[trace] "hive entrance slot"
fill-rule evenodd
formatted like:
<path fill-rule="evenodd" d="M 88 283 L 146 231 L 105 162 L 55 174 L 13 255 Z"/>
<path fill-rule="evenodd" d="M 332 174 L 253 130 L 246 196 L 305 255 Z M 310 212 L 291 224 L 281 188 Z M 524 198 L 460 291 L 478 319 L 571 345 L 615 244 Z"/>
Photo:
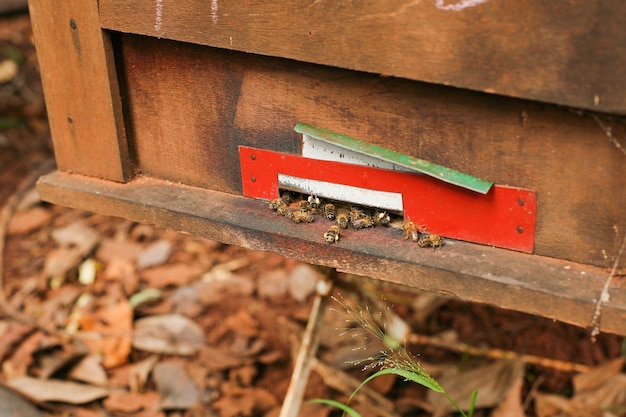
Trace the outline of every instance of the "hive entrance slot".
<path fill-rule="evenodd" d="M 387 211 L 401 214 L 404 212 L 402 194 L 398 193 L 368 189 L 323 181 L 307 179 L 278 173 L 278 178 L 279 188 L 300 193 L 307 195 L 311 195 L 341 203 L 363 206 L 383 211 Z"/>

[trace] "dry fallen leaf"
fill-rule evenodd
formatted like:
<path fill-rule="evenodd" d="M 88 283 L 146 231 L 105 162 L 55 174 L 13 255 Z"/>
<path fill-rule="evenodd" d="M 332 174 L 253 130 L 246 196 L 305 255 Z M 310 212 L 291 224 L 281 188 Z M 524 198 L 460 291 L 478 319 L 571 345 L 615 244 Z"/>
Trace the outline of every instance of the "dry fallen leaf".
<path fill-rule="evenodd" d="M 49 379 L 59 376 L 65 375 L 66 371 L 72 367 L 85 357 L 86 354 L 83 349 L 78 349 L 72 344 L 63 344 L 60 349 L 47 349 L 40 354 L 38 359 L 39 371 L 38 376 L 43 379 Z"/>
<path fill-rule="evenodd" d="M 195 291 L 198 301 L 205 306 L 216 304 L 222 301 L 226 297 L 250 296 L 254 291 L 254 284 L 251 279 L 229 272 L 217 279 L 214 274 L 210 280 L 205 273 L 201 282 L 196 282 L 191 284 Z"/>
<path fill-rule="evenodd" d="M 287 272 L 283 269 L 276 269 L 278 270 L 263 271 L 259 276 L 257 286 L 258 295 L 262 298 L 276 298 L 285 296 L 288 290 L 288 277 Z"/>
<path fill-rule="evenodd" d="M 42 207 L 34 207 L 34 208 L 21 212 L 16 213 L 11 219 L 7 230 L 8 234 L 26 234 L 42 226 L 48 222 L 52 216 L 52 213 L 48 210 Z"/>
<path fill-rule="evenodd" d="M 618 358 L 595 368 L 587 372 L 576 375 L 573 380 L 574 394 L 572 398 L 568 398 L 550 394 L 538 393 L 535 398 L 535 411 L 538 417 L 546 417 L 556 415 L 564 417 L 588 417 L 597 416 L 606 417 L 622 415 L 620 411 L 626 408 L 626 374 L 620 372 L 624 362 L 624 358 Z"/>
<path fill-rule="evenodd" d="M 120 259 L 129 261 L 134 263 L 141 249 L 140 245 L 134 242 L 128 241 L 124 239 L 119 239 L 107 238 L 102 240 L 96 253 L 96 258 L 104 263 L 107 263 L 115 259 Z"/>
<path fill-rule="evenodd" d="M 200 391 L 193 381 L 186 372 L 184 364 L 178 361 L 161 362 L 156 364 L 152 372 L 152 376 L 161 397 L 161 408 L 165 410 L 180 409 L 188 409 L 200 401 L 201 395 Z"/>
<path fill-rule="evenodd" d="M 305 403 L 301 408 L 298 415 L 300 417 L 327 417 L 334 411 L 332 407 L 327 406 L 323 404 L 313 403 Z M 279 412 L 279 410 L 276 411 Z"/>
<path fill-rule="evenodd" d="M 149 376 L 154 366 L 157 362 L 159 358 L 157 355 L 153 355 L 139 362 L 135 363 L 130 367 L 128 377 L 128 385 L 131 392 L 139 392 L 144 391 Z"/>
<path fill-rule="evenodd" d="M 228 351 L 206 345 L 208 346 L 203 346 L 200 354 L 199 361 L 210 371 L 221 371 L 242 366 L 246 361 L 242 358 L 234 355 Z"/>
<path fill-rule="evenodd" d="M 251 337 L 257 337 L 259 334 L 260 323 L 251 313 L 248 308 L 242 308 L 234 314 L 227 318 L 223 324 L 236 334 Z"/>
<path fill-rule="evenodd" d="M 133 339 L 133 346 L 137 349 L 151 352 L 172 354 L 179 355 L 190 355 L 194 353 L 204 345 L 205 339 L 203 331 L 199 326 L 189 319 L 183 316 L 175 314 L 165 314 L 146 317 L 136 321 Z"/>
<path fill-rule="evenodd" d="M 0 416 L 7 417 L 41 417 L 43 416 L 36 407 L 17 394 L 5 388 L 0 387 Z"/>
<path fill-rule="evenodd" d="M 7 324 L 0 335 L 0 361 L 12 354 L 16 346 L 20 343 L 36 330 L 34 327 L 29 325 L 22 325 L 14 323 L 10 323 L 2 322 Z"/>
<path fill-rule="evenodd" d="M 203 311 L 203 307 L 197 296 L 197 291 L 191 286 L 183 286 L 175 289 L 168 299 L 171 304 L 172 312 L 189 317 L 196 317 Z"/>
<path fill-rule="evenodd" d="M 116 390 L 111 392 L 109 396 L 104 400 L 103 405 L 105 409 L 112 412 L 127 413 L 136 413 L 141 410 L 156 411 L 159 409 L 159 395 L 155 392 L 138 393 L 136 392 L 129 392 L 122 390 Z"/>
<path fill-rule="evenodd" d="M 615 375 L 619 374 L 625 363 L 625 358 L 621 357 L 603 364 L 592 369 L 588 372 L 579 374 L 573 377 L 573 381 L 574 393 L 581 394 L 585 392 L 593 391 L 605 385 L 607 380 Z"/>
<path fill-rule="evenodd" d="M 173 263 L 175 264 L 170 264 L 143 270 L 140 274 L 140 278 L 146 282 L 152 288 L 163 288 L 171 285 L 182 286 L 189 284 L 193 280 L 201 275 L 203 270 L 200 266 L 183 263 Z"/>
<path fill-rule="evenodd" d="M 69 374 L 69 377 L 75 380 L 99 386 L 106 386 L 108 382 L 108 378 L 106 372 L 102 366 L 102 356 L 92 354 L 79 361 L 77 365 L 73 367 Z"/>
<path fill-rule="evenodd" d="M 489 417 L 525 417 L 522 394 L 524 383 L 524 378 L 519 378 L 514 383 L 514 384 L 502 400 L 491 413 Z"/>
<path fill-rule="evenodd" d="M 100 240 L 100 234 L 94 229 L 86 225 L 82 222 L 74 222 L 65 227 L 53 230 L 51 236 L 61 247 L 76 247 L 82 255 L 87 255 L 95 246 Z"/>
<path fill-rule="evenodd" d="M 13 354 L 6 360 L 2 362 L 2 374 L 5 379 L 10 379 L 26 375 L 29 367 L 33 364 L 33 355 L 37 350 L 44 335 L 40 331 L 32 334 L 22 343 L 15 350 Z"/>
<path fill-rule="evenodd" d="M 99 309 L 94 315 L 98 319 L 92 321 L 92 327 L 88 330 L 98 336 L 87 338 L 83 340 L 92 353 L 102 355 L 102 365 L 106 368 L 112 368 L 126 363 L 131 350 L 132 339 L 133 311 L 130 305 L 125 299 L 116 304 Z"/>
<path fill-rule="evenodd" d="M 117 281 L 121 283 L 125 294 L 129 296 L 137 292 L 139 284 L 139 278 L 136 272 L 134 263 L 132 261 L 116 258 L 109 261 L 105 266 L 102 276 L 106 281 Z"/>
<path fill-rule="evenodd" d="M 509 359 L 495 362 L 466 371 L 445 373 L 437 378 L 438 382 L 463 410 L 468 408 L 473 390 L 477 390 L 478 394 L 476 402 L 476 408 L 484 408 L 493 407 L 499 404 L 524 375 L 524 363 L 517 359 Z M 427 402 L 433 407 L 433 416 L 444 416 L 455 409 L 444 396 L 434 391 L 427 391 Z"/>
<path fill-rule="evenodd" d="M 47 253 L 44 266 L 44 275 L 47 277 L 65 277 L 68 271 L 78 267 L 84 256 L 83 251 L 77 247 L 61 247 L 50 251 Z"/>
<path fill-rule="evenodd" d="M 302 263 L 292 270 L 288 277 L 288 289 L 291 296 L 299 302 L 304 302 L 310 295 L 314 293 L 317 282 L 322 276 L 320 272 L 311 266 Z"/>
<path fill-rule="evenodd" d="M 68 403 L 73 404 L 82 404 L 106 397 L 108 394 L 108 390 L 104 388 L 71 382 L 56 380 L 46 380 L 24 376 L 7 381 L 7 386 L 38 403 L 51 401 Z"/>
<path fill-rule="evenodd" d="M 594 414 L 585 412 L 584 414 L 576 414 L 575 407 L 571 404 L 570 399 L 560 395 L 552 394 L 537 393 L 534 398 L 535 410 L 535 414 L 539 417 L 552 417 L 556 416 L 565 417 L 594 417 Z M 602 415 L 595 414 L 599 417 Z"/>
<path fill-rule="evenodd" d="M 172 244 L 169 240 L 162 239 L 150 245 L 144 249 L 142 249 L 138 255 L 137 262 L 137 268 L 139 270 L 160 265 L 166 262 L 169 257 L 172 250 Z"/>
<path fill-rule="evenodd" d="M 222 397 L 213 403 L 213 407 L 219 411 L 219 415 L 223 417 L 251 416 L 258 415 L 262 415 L 276 406 L 278 402 L 274 394 L 262 388 L 243 388 L 233 384 L 226 383 L 222 385 L 223 393 Z"/>

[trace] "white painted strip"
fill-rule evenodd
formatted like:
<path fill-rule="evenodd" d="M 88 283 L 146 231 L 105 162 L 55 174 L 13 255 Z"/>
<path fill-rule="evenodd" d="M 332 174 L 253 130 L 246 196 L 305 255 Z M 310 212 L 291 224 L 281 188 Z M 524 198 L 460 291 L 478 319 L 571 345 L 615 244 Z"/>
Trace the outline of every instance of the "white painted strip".
<path fill-rule="evenodd" d="M 357 187 L 338 184 L 322 181 L 301 178 L 279 173 L 278 176 L 279 187 L 283 189 L 287 189 L 333 200 L 341 201 L 364 206 L 375 207 L 380 209 L 403 212 L 402 194 L 390 192 L 373 190 Z"/>
<path fill-rule="evenodd" d="M 418 175 L 415 171 L 371 156 L 369 156 L 334 145 L 307 135 L 303 135 L 302 152 L 302 156 L 309 158 L 330 161 L 340 162 L 368 166 L 397 171 L 409 172 Z"/>
<path fill-rule="evenodd" d="M 463 0 L 455 4 L 444 4 L 444 0 L 436 0 L 436 6 L 438 9 L 450 11 L 460 11 L 467 8 L 474 7 L 487 2 L 489 0 Z"/>
<path fill-rule="evenodd" d="M 211 7 L 211 12 L 212 20 L 213 24 L 217 24 L 219 19 L 218 12 L 218 0 L 212 0 Z"/>
<path fill-rule="evenodd" d="M 163 14 L 163 0 L 156 0 L 156 11 L 155 24 L 154 29 L 155 27 L 155 32 L 157 32 L 157 37 L 160 34 Z"/>

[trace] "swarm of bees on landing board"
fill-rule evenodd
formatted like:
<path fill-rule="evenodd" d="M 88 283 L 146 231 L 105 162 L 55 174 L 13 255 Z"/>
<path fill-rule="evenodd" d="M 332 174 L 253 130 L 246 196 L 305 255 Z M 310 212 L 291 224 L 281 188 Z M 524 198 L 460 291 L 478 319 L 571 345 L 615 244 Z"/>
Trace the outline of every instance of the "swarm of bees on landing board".
<path fill-rule="evenodd" d="M 270 201 L 269 205 L 270 209 L 296 223 L 309 223 L 314 222 L 316 217 L 334 222 L 323 235 L 324 242 L 331 244 L 338 242 L 341 235 L 341 231 L 349 228 L 357 230 L 379 226 L 389 226 L 392 222 L 392 215 L 384 211 L 348 205 L 344 203 L 324 201 L 315 196 L 310 196 L 284 191 L 279 198 Z M 402 225 L 404 240 L 409 240 L 417 243 L 419 247 L 430 247 L 435 248 L 443 246 L 445 242 L 441 236 L 427 232 L 427 228 L 422 225 L 418 225 L 407 219 Z"/>

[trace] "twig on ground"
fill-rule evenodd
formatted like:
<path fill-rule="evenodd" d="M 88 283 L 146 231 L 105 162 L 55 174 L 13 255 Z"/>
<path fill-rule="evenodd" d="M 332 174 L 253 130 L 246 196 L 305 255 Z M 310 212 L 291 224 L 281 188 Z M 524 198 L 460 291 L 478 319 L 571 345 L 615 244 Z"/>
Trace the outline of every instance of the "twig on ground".
<path fill-rule="evenodd" d="M 522 409 L 526 412 L 531 405 L 531 403 L 535 397 L 541 385 L 546 379 L 545 375 L 539 375 L 533 383 L 529 389 L 528 393 L 525 398 L 522 405 Z"/>
<path fill-rule="evenodd" d="M 525 354 L 519 354 L 515 352 L 492 348 L 480 348 L 468 345 L 464 343 L 435 336 L 429 336 L 416 334 L 412 334 L 409 338 L 409 342 L 415 344 L 431 346 L 448 350 L 454 352 L 492 359 L 504 359 L 517 357 L 525 363 L 566 372 L 586 372 L 590 370 L 589 366 L 581 364 Z"/>
<path fill-rule="evenodd" d="M 319 279 L 316 286 L 317 293 L 310 314 L 295 361 L 294 368 L 286 395 L 280 412 L 279 417 L 296 417 L 299 413 L 308 379 L 319 344 L 320 338 L 320 328 L 322 324 L 329 297 L 330 292 L 332 288 L 333 276 L 337 273 L 334 271 L 329 271 L 328 276 Z"/>

